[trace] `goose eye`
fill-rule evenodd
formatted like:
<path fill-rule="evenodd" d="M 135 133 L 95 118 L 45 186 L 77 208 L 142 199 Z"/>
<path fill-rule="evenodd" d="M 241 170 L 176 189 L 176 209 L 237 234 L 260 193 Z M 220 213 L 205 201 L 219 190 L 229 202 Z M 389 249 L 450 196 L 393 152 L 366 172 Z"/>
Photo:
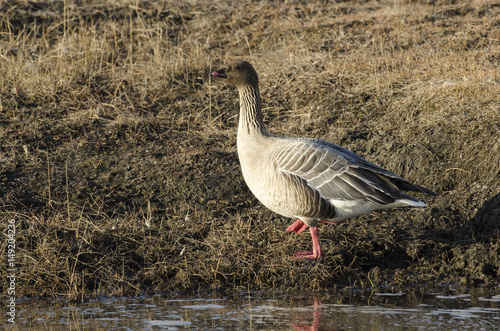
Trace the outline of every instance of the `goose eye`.
<path fill-rule="evenodd" d="M 240 70 L 240 66 L 236 65 L 235 67 L 234 65 L 234 69 L 238 70 L 239 68 Z"/>

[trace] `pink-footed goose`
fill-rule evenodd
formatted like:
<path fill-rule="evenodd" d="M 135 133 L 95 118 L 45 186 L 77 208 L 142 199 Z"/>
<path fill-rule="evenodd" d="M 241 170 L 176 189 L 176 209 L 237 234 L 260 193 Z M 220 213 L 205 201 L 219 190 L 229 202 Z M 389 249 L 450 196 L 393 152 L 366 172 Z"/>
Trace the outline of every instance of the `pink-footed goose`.
<path fill-rule="evenodd" d="M 240 113 L 237 137 L 237 148 L 243 176 L 251 191 L 264 206 L 283 216 L 298 219 L 285 231 L 300 233 L 309 227 L 313 243 L 313 251 L 294 253 L 294 258 L 318 259 L 325 254 L 320 247 L 318 231 L 318 222 L 338 224 L 348 219 L 369 213 L 376 210 L 397 207 L 426 207 L 425 203 L 400 191 L 402 190 L 423 192 L 430 195 L 437 195 L 431 190 L 411 183 L 399 176 L 367 161 L 353 152 L 331 143 L 317 139 L 275 137 L 268 132 L 262 118 L 260 97 L 257 73 L 251 64 L 245 61 L 235 61 L 229 66 L 212 73 L 213 77 L 225 79 L 238 88 L 240 100 Z"/>

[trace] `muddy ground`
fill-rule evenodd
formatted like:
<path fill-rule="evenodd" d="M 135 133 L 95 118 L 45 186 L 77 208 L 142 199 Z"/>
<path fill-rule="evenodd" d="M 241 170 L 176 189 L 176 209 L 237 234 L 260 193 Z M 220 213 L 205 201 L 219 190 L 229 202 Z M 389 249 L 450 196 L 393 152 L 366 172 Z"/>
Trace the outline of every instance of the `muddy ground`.
<path fill-rule="evenodd" d="M 132 295 L 144 292 L 229 289 L 308 291 L 384 286 L 398 289 L 416 285 L 454 284 L 500 289 L 500 6 L 484 1 L 338 1 L 212 2 L 101 1 L 8 1 L 0 3 L 0 153 L 0 216 L 4 225 L 0 265 L 7 265 L 7 223 L 15 219 L 15 264 L 18 269 L 16 292 L 19 296 L 66 296 L 72 298 L 105 295 Z M 328 254 L 319 262 L 290 260 L 292 253 L 311 247 L 310 235 L 285 233 L 286 228 L 293 220 L 274 214 L 261 205 L 248 190 L 241 175 L 235 145 L 239 96 L 234 88 L 208 76 L 235 56 L 252 62 L 260 75 L 263 108 L 269 131 L 277 135 L 317 137 L 339 144 L 382 166 L 438 193 L 437 198 L 416 194 L 429 208 L 381 211 L 335 226 L 320 226 L 321 245 Z M 0 270 L 0 288 L 7 289 L 6 267 Z"/>

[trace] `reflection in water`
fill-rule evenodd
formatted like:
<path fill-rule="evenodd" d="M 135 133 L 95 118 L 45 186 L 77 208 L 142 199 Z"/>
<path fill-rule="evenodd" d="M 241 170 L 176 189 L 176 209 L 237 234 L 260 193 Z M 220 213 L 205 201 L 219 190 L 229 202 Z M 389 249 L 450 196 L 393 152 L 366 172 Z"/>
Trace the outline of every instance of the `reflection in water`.
<path fill-rule="evenodd" d="M 377 330 L 381 329 L 402 330 L 456 330 L 500 329 L 500 295 L 487 295 L 483 294 L 428 291 L 409 292 L 405 293 L 324 293 L 312 295 L 306 294 L 293 297 L 276 293 L 269 294 L 257 293 L 240 293 L 199 296 L 169 296 L 155 295 L 130 298 L 104 298 L 77 304 L 59 300 L 25 300 L 18 303 L 18 312 L 14 329 L 43 328 L 108 329 L 112 328 L 133 329 L 194 330 L 221 330 L 232 329 L 255 330 L 280 330 L 284 329 L 307 330 Z"/>
<path fill-rule="evenodd" d="M 294 324 L 290 326 L 295 329 L 311 331 L 318 331 L 321 324 L 321 303 L 318 301 L 314 301 L 313 306 L 313 319 L 311 325 L 302 322 L 298 324 Z M 328 329 L 331 330 L 339 330 L 337 329 Z"/>

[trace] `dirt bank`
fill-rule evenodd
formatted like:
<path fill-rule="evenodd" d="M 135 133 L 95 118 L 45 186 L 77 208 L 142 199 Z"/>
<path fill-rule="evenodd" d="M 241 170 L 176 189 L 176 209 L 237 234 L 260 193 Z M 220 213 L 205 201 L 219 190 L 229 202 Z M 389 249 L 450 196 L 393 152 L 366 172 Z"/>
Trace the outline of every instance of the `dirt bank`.
<path fill-rule="evenodd" d="M 313 290 L 384 285 L 402 287 L 418 284 L 448 283 L 498 288 L 500 276 L 500 44 L 500 6 L 485 2 L 425 1 L 379 1 L 326 3 L 321 1 L 213 3 L 209 6 L 198 0 L 180 4 L 145 1 L 95 1 L 83 7 L 78 1 L 7 1 L 0 4 L 0 124 L 0 218 L 16 220 L 17 295 L 51 296 L 128 295 L 146 291 L 166 291 L 208 289 Z M 383 211 L 352 220 L 342 225 L 320 227 L 322 246 L 328 255 L 319 262 L 289 260 L 293 252 L 310 247 L 310 236 L 284 233 L 291 221 L 266 210 L 248 191 L 241 175 L 235 147 L 238 95 L 232 86 L 211 80 L 208 73 L 223 66 L 231 56 L 250 60 L 260 74 L 263 108 L 268 129 L 276 135 L 316 137 L 337 143 L 410 180 L 438 192 L 438 197 L 419 196 L 430 208 Z M 0 263 L 7 265 L 7 240 L 3 240 Z M 7 289 L 6 268 L 0 271 L 0 287 Z"/>

